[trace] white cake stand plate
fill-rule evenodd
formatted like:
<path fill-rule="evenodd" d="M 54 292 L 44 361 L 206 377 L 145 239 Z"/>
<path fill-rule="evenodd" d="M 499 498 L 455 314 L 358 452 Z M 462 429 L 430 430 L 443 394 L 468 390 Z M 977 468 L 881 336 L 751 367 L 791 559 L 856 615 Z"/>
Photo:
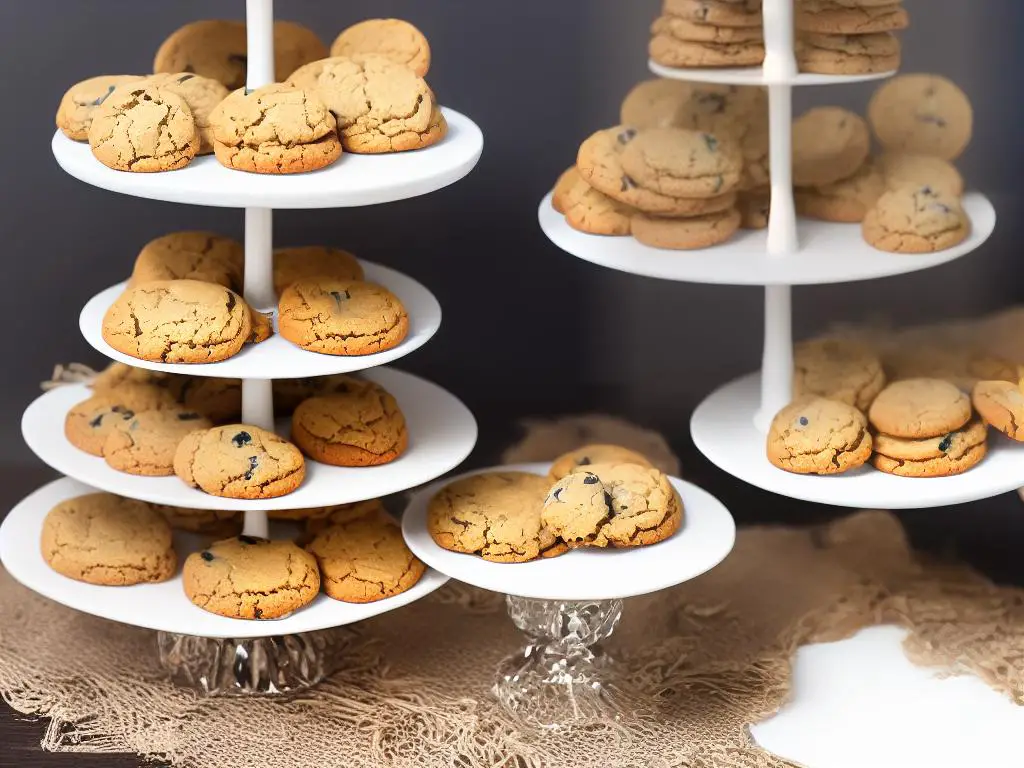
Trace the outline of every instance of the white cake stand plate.
<path fill-rule="evenodd" d="M 840 85 L 886 79 L 895 75 L 896 71 L 851 75 L 830 75 L 810 73 L 799 73 L 791 77 L 767 77 L 761 67 L 713 68 L 682 68 L 668 67 L 649 59 L 648 65 L 651 72 L 663 78 L 706 83 L 748 86 L 782 85 L 797 86 Z"/>
<path fill-rule="evenodd" d="M 447 581 L 448 577 L 429 569 L 413 588 L 396 596 L 372 603 L 360 604 L 345 603 L 320 595 L 309 605 L 286 618 L 268 621 L 231 619 L 206 612 L 190 602 L 184 593 L 181 577 L 181 566 L 188 554 L 203 549 L 211 538 L 176 533 L 175 546 L 180 566 L 175 577 L 166 582 L 125 587 L 106 587 L 82 583 L 63 576 L 52 570 L 43 559 L 39 545 L 44 519 L 49 510 L 62 501 L 96 491 L 87 485 L 65 478 L 46 485 L 26 498 L 12 510 L 0 526 L 0 560 L 13 577 L 28 588 L 50 599 L 74 609 L 117 622 L 172 633 L 212 638 L 250 638 L 310 632 L 354 623 L 408 604 L 436 590 Z"/>
<path fill-rule="evenodd" d="M 394 462 L 376 467 L 335 467 L 307 459 L 305 480 L 297 490 L 280 498 L 249 501 L 212 496 L 188 486 L 177 477 L 146 477 L 124 473 L 111 468 L 105 461 L 73 446 L 64 435 L 64 418 L 70 408 L 93 394 L 86 385 L 68 385 L 51 390 L 32 403 L 22 417 L 22 433 L 28 445 L 43 461 L 61 473 L 108 492 L 153 503 L 196 509 L 235 511 L 297 509 L 328 506 L 380 497 L 412 488 L 432 480 L 459 465 L 471 453 L 477 438 L 477 423 L 469 410 L 456 398 L 438 386 L 407 373 L 386 368 L 366 372 L 366 378 L 377 382 L 394 395 L 405 415 L 410 438 L 408 450 Z M 290 435 L 290 421 L 279 421 L 277 431 L 284 436 Z"/>
<path fill-rule="evenodd" d="M 834 476 L 797 475 L 774 467 L 766 458 L 765 435 L 755 428 L 754 417 L 760 403 L 760 379 L 754 374 L 734 381 L 717 390 L 699 405 L 691 418 L 691 433 L 697 448 L 713 463 L 726 472 L 759 488 L 792 498 L 838 506 L 895 509 L 940 507 L 988 498 L 1024 486 L 1024 446 L 990 430 L 988 455 L 977 465 L 963 474 L 936 478 L 905 478 L 885 473 L 867 466 Z"/>
<path fill-rule="evenodd" d="M 103 318 L 108 309 L 124 292 L 125 282 L 112 286 L 92 298 L 80 313 L 80 328 L 87 341 L 105 356 L 132 366 L 170 373 L 245 379 L 307 378 L 358 371 L 394 361 L 422 347 L 439 329 L 441 321 L 441 307 L 431 292 L 419 282 L 396 271 L 371 262 L 361 261 L 367 280 L 383 285 L 401 300 L 407 311 L 410 323 L 408 335 L 401 344 L 391 349 L 369 355 L 349 356 L 330 355 L 307 351 L 288 341 L 277 333 L 277 313 L 274 314 L 275 335 L 260 344 L 246 346 L 237 354 L 221 362 L 196 364 L 171 364 L 138 359 L 113 349 L 102 336 Z"/>
<path fill-rule="evenodd" d="M 939 677 L 934 670 L 913 665 L 901 649 L 906 630 L 889 626 L 866 629 L 851 638 L 840 642 L 807 646 L 797 650 L 793 671 L 791 700 L 777 716 L 750 728 L 753 736 L 762 748 L 805 768 L 964 768 L 1019 768 L 1022 762 L 1020 735 L 1024 729 L 1024 709 L 971 675 Z"/>
<path fill-rule="evenodd" d="M 290 175 L 268 175 L 248 173 L 225 168 L 212 156 L 198 157 L 181 170 L 158 173 L 134 173 L 112 170 L 95 159 L 88 144 L 72 141 L 57 130 L 51 143 L 54 156 L 63 169 L 72 176 L 100 188 L 144 198 L 197 205 L 244 208 L 306 209 L 363 206 L 390 202 L 426 194 L 454 183 L 469 173 L 479 160 L 483 146 L 482 132 L 469 118 L 453 110 L 443 109 L 450 130 L 441 142 L 421 150 L 383 155 L 361 155 L 346 153 L 332 165 L 319 171 Z"/>

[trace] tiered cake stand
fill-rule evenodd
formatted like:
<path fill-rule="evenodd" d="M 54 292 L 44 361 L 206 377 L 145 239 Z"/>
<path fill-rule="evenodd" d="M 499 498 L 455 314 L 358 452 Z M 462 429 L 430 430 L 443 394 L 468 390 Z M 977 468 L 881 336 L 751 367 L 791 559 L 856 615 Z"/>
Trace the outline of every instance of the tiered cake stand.
<path fill-rule="evenodd" d="M 73 581 L 54 572 L 44 562 L 38 545 L 44 516 L 55 504 L 98 488 L 127 497 L 187 508 L 244 512 L 244 533 L 256 536 L 274 535 L 267 512 L 334 505 L 384 496 L 426 483 L 453 469 L 469 455 L 477 438 L 477 424 L 468 409 L 454 396 L 421 378 L 380 366 L 418 349 L 439 329 L 441 312 L 437 301 L 423 285 L 389 268 L 365 263 L 367 277 L 386 286 L 404 302 L 410 317 L 409 337 L 394 350 L 362 357 L 340 357 L 307 352 L 276 336 L 216 365 L 178 365 L 151 363 L 124 356 L 106 345 L 100 332 L 103 314 L 124 288 L 120 284 L 98 294 L 83 309 L 80 325 L 87 340 L 108 357 L 139 367 L 175 373 L 242 379 L 242 420 L 273 430 L 272 378 L 315 377 L 375 368 L 366 374 L 393 393 L 406 415 L 411 444 L 406 454 L 387 466 L 353 469 L 308 462 L 306 479 L 297 491 L 277 499 L 243 501 L 210 496 L 188 487 L 175 477 L 147 478 L 113 471 L 101 460 L 71 447 L 64 435 L 63 420 L 68 409 L 91 394 L 85 385 L 65 385 L 42 396 L 26 410 L 22 424 L 26 442 L 43 461 L 69 477 L 43 486 L 13 509 L 0 528 L 0 559 L 11 574 L 28 588 L 72 608 L 131 625 L 159 630 L 161 658 L 174 675 L 206 691 L 276 691 L 316 682 L 331 662 L 328 635 L 316 631 L 346 625 L 412 602 L 441 587 L 448 577 L 429 569 L 417 585 L 396 597 L 361 605 L 339 602 L 320 594 L 312 604 L 286 618 L 270 622 L 229 619 L 202 611 L 186 598 L 179 575 L 167 582 L 126 587 L 101 587 Z M 482 153 L 483 137 L 477 126 L 462 114 L 444 109 L 450 132 L 442 142 L 424 150 L 383 156 L 346 155 L 325 170 L 281 178 L 228 170 L 210 156 L 198 158 L 179 171 L 149 174 L 124 173 L 106 168 L 93 158 L 89 147 L 56 133 L 51 146 L 58 163 L 73 176 L 101 188 L 149 199 L 245 209 L 245 298 L 256 310 L 276 310 L 272 279 L 272 209 L 349 207 L 383 203 L 425 194 L 455 182 L 471 171 Z M 273 82 L 273 0 L 247 0 L 248 89 Z M 176 536 L 179 561 L 203 546 L 198 536 Z M 289 435 L 288 424 L 278 421 L 277 432 Z"/>

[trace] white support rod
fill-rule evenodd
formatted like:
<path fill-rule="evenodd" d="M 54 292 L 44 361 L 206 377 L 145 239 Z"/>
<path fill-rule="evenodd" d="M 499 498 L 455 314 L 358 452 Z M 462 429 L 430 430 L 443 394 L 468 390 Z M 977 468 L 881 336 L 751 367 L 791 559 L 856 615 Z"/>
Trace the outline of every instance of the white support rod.
<path fill-rule="evenodd" d="M 782 257 L 796 252 L 799 247 L 792 182 L 792 87 L 787 85 L 773 85 L 768 87 L 769 95 L 769 113 L 771 192 L 767 245 L 768 257 Z"/>
<path fill-rule="evenodd" d="M 245 239 L 244 248 L 245 256 L 244 299 L 255 309 L 262 311 L 269 311 L 275 308 L 276 302 L 273 286 L 273 210 L 265 208 L 245 208 Z"/>
<path fill-rule="evenodd" d="M 765 57 L 762 71 L 767 84 L 790 82 L 798 72 L 795 56 L 794 45 L 794 0 L 763 0 L 762 6 L 763 26 L 765 45 Z"/>
<path fill-rule="evenodd" d="M 765 314 L 764 341 L 761 377 L 761 406 L 754 419 L 755 425 L 762 433 L 766 433 L 775 414 L 791 401 L 793 364 L 792 331 L 791 286 L 766 286 L 765 291 Z"/>
<path fill-rule="evenodd" d="M 247 0 L 246 7 L 247 53 L 247 77 L 246 86 L 249 91 L 275 82 L 273 22 L 274 13 L 273 0 Z"/>

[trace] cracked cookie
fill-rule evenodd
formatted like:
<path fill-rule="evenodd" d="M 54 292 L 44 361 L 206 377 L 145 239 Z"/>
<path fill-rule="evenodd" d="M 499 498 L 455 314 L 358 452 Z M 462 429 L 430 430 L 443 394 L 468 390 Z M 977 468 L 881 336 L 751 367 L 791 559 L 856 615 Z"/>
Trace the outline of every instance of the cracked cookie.
<path fill-rule="evenodd" d="M 607 495 L 605 499 L 610 508 L 609 515 L 604 521 L 598 521 L 593 536 L 587 540 L 587 546 L 626 548 L 656 544 L 673 535 L 681 527 L 683 515 L 683 502 L 665 474 L 656 469 L 631 463 L 600 463 L 589 466 L 586 472 L 600 479 Z M 563 482 L 575 476 L 570 474 Z"/>
<path fill-rule="evenodd" d="M 686 250 L 707 248 L 728 240 L 739 228 L 741 217 L 737 209 L 731 208 L 718 212 L 686 218 L 662 218 L 636 213 L 631 220 L 631 232 L 634 238 L 644 244 L 655 248 L 677 250 Z"/>
<path fill-rule="evenodd" d="M 869 419 L 873 427 L 880 432 L 896 437 L 917 439 L 944 435 L 961 429 L 971 418 L 972 411 L 970 398 L 954 385 L 943 380 L 921 378 L 903 380 L 889 384 L 874 400 L 868 412 Z"/>
<path fill-rule="evenodd" d="M 462 478 L 450 483 L 435 495 L 429 503 L 427 526 L 432 539 L 442 548 L 461 553 L 480 555 L 483 559 L 495 562 L 523 562 L 564 552 L 566 546 L 541 524 L 541 509 L 549 487 L 547 478 L 522 472 L 490 472 Z"/>
<path fill-rule="evenodd" d="M 191 73 L 190 72 L 156 74 L 146 79 L 145 86 L 155 87 L 175 93 L 186 103 L 193 117 L 199 137 L 200 144 L 197 155 L 211 154 L 214 150 L 212 128 L 210 124 L 210 117 L 215 107 L 229 95 L 228 89 L 219 81 Z"/>
<path fill-rule="evenodd" d="M 576 168 L 567 172 L 568 177 L 560 181 L 562 185 L 561 193 L 556 187 L 556 197 L 568 224 L 574 229 L 585 233 L 610 236 L 625 236 L 630 234 L 630 220 L 636 209 L 613 199 L 590 186 L 579 174 Z"/>
<path fill-rule="evenodd" d="M 214 152 L 219 162 L 226 167 L 247 172 L 270 174 L 285 174 L 309 172 L 328 166 L 343 153 L 333 118 L 322 101 L 314 94 L 289 85 L 276 83 L 250 91 L 246 89 L 236 90 L 218 105 L 210 118 L 214 140 Z"/>
<path fill-rule="evenodd" d="M 837 75 L 849 75 L 888 72 L 898 69 L 901 61 L 901 46 L 897 37 L 889 32 L 853 35 L 812 33 L 808 32 L 800 35 L 796 42 L 795 51 L 798 67 L 801 72 Z"/>
<path fill-rule="evenodd" d="M 65 417 L 65 435 L 71 444 L 93 456 L 102 456 L 106 439 L 119 423 L 131 421 L 137 413 L 154 410 L 174 409 L 177 405 L 171 393 L 161 386 L 136 382 L 123 382 L 112 388 L 99 391 L 91 397 L 73 406 Z"/>
<path fill-rule="evenodd" d="M 241 243 L 231 238 L 204 231 L 183 231 L 172 233 L 153 239 L 142 248 L 136 259 L 128 287 L 133 287 L 150 282 L 187 279 L 218 284 L 236 291 L 241 290 L 244 270 L 244 249 Z"/>
<path fill-rule="evenodd" d="M 767 439 L 767 457 L 774 466 L 789 472 L 800 474 L 836 474 L 862 466 L 870 458 L 872 450 L 872 437 L 868 429 L 867 420 L 861 412 L 847 403 L 809 396 L 795 401 L 781 410 L 772 421 Z"/>
<path fill-rule="evenodd" d="M 192 603 L 205 610 L 225 617 L 243 619 L 273 619 L 285 617 L 313 601 L 320 590 L 320 574 L 314 557 L 290 541 L 274 541 L 243 535 L 215 542 L 206 549 L 187 556 L 183 571 L 184 592 Z"/>
<path fill-rule="evenodd" d="M 933 156 L 952 161 L 961 155 L 970 142 L 973 128 L 973 109 L 965 93 L 951 81 L 938 75 L 915 74 L 898 76 L 889 81 L 875 92 L 868 106 L 868 119 L 880 144 L 887 150 Z"/>
<path fill-rule="evenodd" d="M 973 406 L 984 421 L 1010 438 L 1017 441 L 1024 441 L 1024 397 L 1019 384 L 1003 381 L 979 381 L 974 387 L 972 393 Z"/>
<path fill-rule="evenodd" d="M 816 187 L 831 184 L 853 176 L 862 166 L 868 157 L 870 149 L 870 136 L 867 124 L 860 116 L 839 107 L 820 107 L 809 110 L 793 122 L 793 182 L 795 186 Z"/>
<path fill-rule="evenodd" d="M 942 435 L 927 438 L 913 439 L 895 437 L 882 433 L 874 434 L 873 447 L 875 454 L 895 462 L 908 462 L 912 464 L 920 462 L 933 462 L 929 468 L 938 470 L 944 461 L 948 463 L 947 469 L 966 461 L 970 462 L 972 455 L 979 446 L 983 449 L 987 436 L 987 426 L 982 420 L 974 419 L 959 430 Z M 906 471 L 897 471 L 893 474 L 906 474 Z"/>
<path fill-rule="evenodd" d="M 294 445 L 273 433 L 250 425 L 234 424 L 191 433 L 181 440 L 174 455 L 174 473 L 190 486 L 215 496 L 240 499 L 274 498 L 290 493 L 300 486 L 305 476 L 305 463 L 301 453 Z"/>
<path fill-rule="evenodd" d="M 372 514 L 358 516 L 346 521 L 334 523 L 323 529 L 305 548 L 315 556 L 320 568 L 323 591 L 332 599 L 352 603 L 369 603 L 402 593 L 416 584 L 425 572 L 425 566 L 409 549 L 405 542 L 399 525 L 388 515 Z"/>
<path fill-rule="evenodd" d="M 63 501 L 50 510 L 42 524 L 41 548 L 44 559 L 53 570 L 71 579 L 97 585 L 120 586 L 164 581 L 172 577 L 177 566 L 170 528 L 165 519 L 145 503 L 106 493 L 94 493 Z"/>
<path fill-rule="evenodd" d="M 743 160 L 739 149 L 729 136 L 720 139 L 710 133 L 672 127 L 643 130 L 625 146 L 621 155 L 622 168 L 628 177 L 641 187 L 669 197 L 698 198 L 710 198 L 724 195 L 734 190 L 739 184 L 743 167 Z"/>
<path fill-rule="evenodd" d="M 600 530 L 611 518 L 611 497 L 597 475 L 583 469 L 561 478 L 550 490 L 544 502 L 541 515 L 541 523 L 555 536 L 564 541 L 569 548 L 591 545 L 597 538 Z"/>
<path fill-rule="evenodd" d="M 588 444 L 565 453 L 555 459 L 549 471 L 549 480 L 555 482 L 573 473 L 581 467 L 587 467 L 593 464 L 622 463 L 630 463 L 649 468 L 653 466 L 645 456 L 638 452 L 621 446 L 609 444 Z"/>
<path fill-rule="evenodd" d="M 249 337 L 251 330 L 251 319 L 249 306 L 233 291 L 218 285 L 192 280 L 173 280 L 148 283 L 127 290 L 107 309 L 102 326 L 102 338 L 117 351 L 143 360 L 172 363 L 206 363 L 220 361 L 237 354 Z"/>
<path fill-rule="evenodd" d="M 683 81 L 659 78 L 640 82 L 630 90 L 620 106 L 620 124 L 642 129 L 671 126 L 677 124 L 677 115 L 690 98 L 694 88 L 693 84 Z"/>
<path fill-rule="evenodd" d="M 349 152 L 374 154 L 407 151 L 427 147 L 441 140 L 446 132 L 446 124 L 434 101 L 434 95 L 424 80 L 407 67 L 382 56 L 373 54 L 354 54 L 329 58 L 311 63 L 292 74 L 288 82 L 318 95 L 337 119 L 337 127 L 344 149 Z"/>
<path fill-rule="evenodd" d="M 108 465 L 115 469 L 130 474 L 148 476 L 169 476 L 174 474 L 174 456 L 178 445 L 185 436 L 196 430 L 212 428 L 213 424 L 197 412 L 167 409 L 145 411 L 135 414 L 133 418 L 116 420 L 103 443 L 101 454 Z"/>
<path fill-rule="evenodd" d="M 862 35 L 895 31 L 905 29 L 909 24 L 909 15 L 898 1 L 883 5 L 867 5 L 851 6 L 822 0 L 816 2 L 802 2 L 795 9 L 795 26 L 798 31 L 831 34 Z"/>
<path fill-rule="evenodd" d="M 866 345 L 853 340 L 821 338 L 802 342 L 794 346 L 793 398 L 816 396 L 845 403 L 865 412 L 886 384 L 881 358 Z"/>
<path fill-rule="evenodd" d="M 794 189 L 794 198 L 797 211 L 802 216 L 821 220 L 848 223 L 860 223 L 885 191 L 885 182 L 880 172 L 869 160 L 858 171 L 848 178 L 829 184 Z"/>
<path fill-rule="evenodd" d="M 388 350 L 400 344 L 408 334 L 409 318 L 401 301 L 384 287 L 369 282 L 336 280 L 299 281 L 288 287 L 281 296 L 279 306 L 279 332 L 286 339 L 307 350 L 331 355 L 366 355 Z"/>
<path fill-rule="evenodd" d="M 431 50 L 427 39 L 413 24 L 400 19 L 388 18 L 386 19 L 369 19 L 358 23 L 343 30 L 334 41 L 330 50 L 330 56 L 334 57 L 349 56 L 361 54 L 378 54 L 409 68 L 419 77 L 426 77 L 431 63 Z"/>
<path fill-rule="evenodd" d="M 964 193 L 964 181 L 958 170 L 949 162 L 938 157 L 894 151 L 884 153 L 873 160 L 882 175 L 887 190 L 893 190 L 905 186 L 919 187 L 928 186 L 943 194 L 959 197 Z"/>
<path fill-rule="evenodd" d="M 363 280 L 365 275 L 362 267 L 356 257 L 346 250 L 324 246 L 305 246 L 275 249 L 273 256 L 273 280 L 275 293 L 280 296 L 288 286 L 299 281 L 314 281 L 320 279 L 355 280 Z"/>
<path fill-rule="evenodd" d="M 896 253 L 931 253 L 951 248 L 963 242 L 970 235 L 970 222 L 958 199 L 930 186 L 909 187 L 905 186 L 885 193 L 866 214 L 862 226 L 864 239 L 876 249 Z"/>
<path fill-rule="evenodd" d="M 747 0 L 736 2 L 729 0 L 664 0 L 663 13 L 695 23 L 724 27 L 760 27 L 762 23 L 761 4 Z"/>
<path fill-rule="evenodd" d="M 144 81 L 144 76 L 128 75 L 104 75 L 90 78 L 75 84 L 66 91 L 58 107 L 55 120 L 57 127 L 69 138 L 76 141 L 87 141 L 90 127 L 96 110 L 120 86 Z"/>
<path fill-rule="evenodd" d="M 137 172 L 155 172 L 179 169 L 187 165 L 198 152 L 200 145 L 199 135 L 191 112 L 183 99 L 169 90 L 147 85 L 143 83 L 116 88 L 96 109 L 89 129 L 88 138 L 92 152 L 98 161 L 115 170 Z"/>

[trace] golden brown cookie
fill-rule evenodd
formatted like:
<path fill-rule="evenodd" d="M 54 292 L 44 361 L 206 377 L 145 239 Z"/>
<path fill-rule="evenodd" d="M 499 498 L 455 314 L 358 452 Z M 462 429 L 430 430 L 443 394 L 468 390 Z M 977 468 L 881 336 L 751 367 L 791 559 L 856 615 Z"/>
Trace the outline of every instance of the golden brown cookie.
<path fill-rule="evenodd" d="M 305 246 L 275 249 L 273 257 L 273 277 L 275 293 L 280 296 L 288 286 L 296 282 L 314 280 L 322 278 L 344 280 L 364 280 L 364 270 L 354 255 L 346 250 L 324 246 Z"/>
<path fill-rule="evenodd" d="M 116 170 L 138 172 L 153 172 L 179 169 L 187 165 L 198 152 L 200 145 L 199 134 L 190 110 L 182 98 L 169 90 L 138 83 L 116 88 L 96 109 L 89 129 L 88 138 L 93 155 L 103 164 Z"/>
<path fill-rule="evenodd" d="M 789 472 L 801 474 L 836 474 L 861 466 L 870 458 L 872 450 L 872 437 L 867 428 L 867 421 L 862 413 L 852 406 L 842 402 L 810 396 L 795 401 L 781 410 L 772 420 L 767 439 L 767 457 L 774 466 Z"/>
<path fill-rule="evenodd" d="M 873 443 L 874 452 L 890 459 L 914 462 L 928 461 L 945 458 L 952 462 L 959 462 L 976 447 L 985 443 L 987 436 L 986 423 L 979 419 L 973 419 L 961 429 L 947 434 L 927 438 L 913 439 L 895 437 L 882 433 L 875 433 Z"/>
<path fill-rule="evenodd" d="M 771 196 L 770 189 L 757 188 L 747 191 L 741 191 L 737 198 L 737 209 L 740 215 L 740 228 L 750 230 L 761 230 L 767 228 L 770 214 L 770 204 Z"/>
<path fill-rule="evenodd" d="M 412 24 L 401 19 L 385 18 L 364 20 L 343 30 L 334 41 L 330 50 L 330 56 L 334 57 L 349 56 L 361 54 L 375 54 L 383 56 L 410 69 L 419 77 L 425 77 L 428 73 L 431 61 L 431 51 L 427 38 Z"/>
<path fill-rule="evenodd" d="M 165 372 L 133 367 L 119 362 L 112 362 L 89 382 L 89 386 L 97 393 L 117 388 L 122 384 L 128 383 L 139 384 L 150 384 L 158 386 L 167 386 L 176 376 Z"/>
<path fill-rule="evenodd" d="M 655 248 L 677 250 L 687 250 L 707 248 L 726 241 L 735 234 L 739 227 L 741 218 L 739 213 L 734 207 L 719 212 L 686 218 L 661 218 L 638 213 L 631 218 L 631 233 L 639 242 Z"/>
<path fill-rule="evenodd" d="M 964 179 L 954 165 L 940 157 L 896 152 L 884 152 L 874 162 L 882 174 L 887 190 L 893 190 L 904 186 L 919 187 L 931 187 L 942 194 L 958 197 L 962 196 L 964 189 Z"/>
<path fill-rule="evenodd" d="M 273 383 L 273 392 L 275 415 L 288 415 L 294 412 L 295 408 L 304 400 L 313 397 L 348 391 L 353 380 L 362 381 L 351 376 L 344 374 L 339 374 L 312 378 L 275 379 Z"/>
<path fill-rule="evenodd" d="M 877 89 L 869 104 L 868 117 L 879 143 L 887 150 L 933 156 L 952 161 L 961 155 L 971 140 L 973 125 L 973 111 L 967 96 L 952 81 L 938 75 L 916 74 L 898 76 Z"/>
<path fill-rule="evenodd" d="M 304 520 L 307 534 L 315 535 L 326 528 L 336 524 L 344 524 L 365 516 L 379 516 L 390 517 L 381 499 L 371 499 L 363 501 L 310 510 L 282 511 L 285 515 L 279 517 L 280 513 L 271 513 L 272 517 L 279 519 L 293 519 Z"/>
<path fill-rule="evenodd" d="M 567 172 L 568 178 L 563 185 L 560 193 L 556 186 L 556 196 L 568 223 L 572 228 L 585 233 L 612 236 L 625 236 L 630 234 L 630 220 L 636 210 L 605 195 L 592 187 L 580 176 L 577 170 L 574 168 Z"/>
<path fill-rule="evenodd" d="M 664 35 L 677 40 L 718 44 L 731 44 L 755 42 L 763 42 L 763 29 L 757 26 L 745 27 L 729 27 L 697 22 L 669 14 L 658 17 L 651 25 L 651 36 Z"/>
<path fill-rule="evenodd" d="M 131 421 L 137 413 L 153 410 L 176 409 L 177 405 L 172 394 L 163 387 L 150 384 L 134 382 L 124 382 L 113 388 L 105 389 L 72 407 L 65 417 L 65 435 L 70 442 L 81 450 L 96 456 L 102 456 L 106 439 L 119 423 Z"/>
<path fill-rule="evenodd" d="M 214 377 L 186 376 L 174 376 L 166 385 L 182 409 L 201 413 L 216 424 L 237 420 L 241 415 L 241 381 L 237 379 Z"/>
<path fill-rule="evenodd" d="M 608 519 L 595 526 L 594 535 L 586 540 L 588 546 L 609 547 L 631 547 L 655 544 L 671 536 L 681 527 L 683 516 L 683 502 L 665 474 L 656 469 L 632 463 L 600 463 L 589 466 L 585 471 L 599 479 L 605 490 L 610 511 Z M 565 483 L 576 475 L 569 475 L 560 482 Z"/>
<path fill-rule="evenodd" d="M 984 421 L 1010 438 L 1017 441 L 1024 441 L 1024 397 L 1018 384 L 1004 381 L 980 381 L 973 387 L 972 398 L 973 406 Z"/>
<path fill-rule="evenodd" d="M 762 23 L 761 4 L 750 0 L 665 0 L 663 4 L 663 13 L 697 23 L 725 27 L 760 27 Z"/>
<path fill-rule="evenodd" d="M 174 474 L 174 458 L 177 447 L 181 440 L 192 431 L 211 428 L 213 423 L 196 412 L 166 409 L 144 411 L 127 420 L 115 420 L 115 425 L 104 441 L 101 453 L 107 464 L 113 468 L 129 474 L 148 476 L 169 476 Z"/>
<path fill-rule="evenodd" d="M 795 48 L 798 69 L 803 72 L 836 75 L 848 75 L 890 72 L 898 69 L 901 61 L 901 47 L 898 38 L 890 32 L 882 32 L 871 34 L 830 34 L 807 32 L 798 36 Z"/>
<path fill-rule="evenodd" d="M 59 105 L 56 116 L 56 125 L 68 138 L 78 141 L 87 141 L 89 131 L 95 112 L 118 86 L 141 82 L 145 77 L 133 75 L 105 75 L 91 78 L 75 84 L 66 91 Z"/>
<path fill-rule="evenodd" d="M 625 126 L 632 126 L 637 129 L 676 126 L 679 113 L 690 97 L 694 87 L 692 83 L 671 79 L 658 78 L 640 82 L 630 90 L 622 103 L 620 110 L 620 123 Z"/>
<path fill-rule="evenodd" d="M 624 172 L 640 187 L 670 197 L 697 198 L 712 198 L 727 194 L 739 185 L 743 167 L 743 159 L 738 145 L 728 136 L 721 138 L 709 133 L 673 127 L 642 130 L 621 152 L 621 161 Z"/>
<path fill-rule="evenodd" d="M 682 40 L 673 35 L 661 33 L 652 36 L 648 50 L 651 59 L 660 64 L 670 67 L 711 67 L 716 68 L 754 66 L 763 63 L 765 55 L 765 48 L 763 42 L 759 40 L 744 42 L 722 43 L 687 40 Z"/>
<path fill-rule="evenodd" d="M 556 482 L 580 468 L 585 468 L 593 464 L 622 463 L 630 463 L 649 468 L 653 466 L 645 456 L 638 452 L 621 446 L 608 444 L 588 444 L 563 454 L 554 460 L 548 474 L 550 482 Z"/>
<path fill-rule="evenodd" d="M 602 529 L 611 519 L 612 499 L 599 477 L 591 472 L 581 469 L 558 480 L 548 493 L 542 509 L 541 522 L 553 535 L 564 541 L 569 548 L 574 548 L 591 545 L 598 537 Z"/>
<path fill-rule="evenodd" d="M 955 386 L 947 382 L 935 379 L 908 379 L 889 384 L 875 399 L 867 413 L 873 427 L 880 432 L 896 437 L 917 439 L 944 435 L 961 429 L 970 419 L 972 412 L 970 398 Z"/>
<path fill-rule="evenodd" d="M 151 505 L 155 511 L 162 515 L 172 529 L 218 538 L 235 536 L 241 533 L 243 528 L 243 515 L 239 513 L 219 510 L 201 510 L 182 508 L 164 505 Z"/>
<path fill-rule="evenodd" d="M 219 284 L 238 292 L 242 289 L 244 265 L 244 250 L 241 243 L 233 239 L 210 232 L 200 231 L 182 231 L 172 233 L 156 238 L 145 245 L 137 256 L 129 283 L 129 288 L 155 281 L 188 279 Z"/>
<path fill-rule="evenodd" d="M 913 254 L 937 252 L 951 248 L 963 242 L 970 234 L 970 222 L 958 199 L 930 186 L 903 186 L 882 195 L 866 214 L 862 226 L 863 238 L 875 248 L 888 252 Z"/>
<path fill-rule="evenodd" d="M 868 156 L 870 148 L 870 137 L 867 124 L 860 116 L 839 107 L 818 107 L 807 112 L 793 122 L 793 183 L 797 186 L 811 187 L 828 185 L 853 176 L 863 165 Z"/>
<path fill-rule="evenodd" d="M 879 356 L 866 345 L 853 340 L 822 338 L 802 342 L 794 346 L 793 395 L 795 399 L 807 396 L 816 396 L 845 403 L 865 412 L 886 384 L 885 374 Z"/>
<path fill-rule="evenodd" d="M 272 313 L 266 313 L 260 312 L 250 307 L 251 329 L 249 337 L 247 339 L 247 343 L 258 344 L 270 338 L 273 334 L 273 324 Z"/>
<path fill-rule="evenodd" d="M 800 3 L 795 14 L 796 27 L 798 31 L 831 34 L 862 35 L 903 30 L 909 25 L 909 15 L 904 7 L 896 0 L 886 5 L 870 5 L 864 4 L 856 6 L 823 0 Z"/>
<path fill-rule="evenodd" d="M 294 282 L 282 293 L 279 305 L 279 331 L 284 338 L 305 349 L 325 354 L 342 355 L 366 355 L 390 349 L 400 344 L 408 334 L 409 320 L 405 308 L 397 297 L 385 288 L 370 282 L 335 280 L 319 280 Z"/>
<path fill-rule="evenodd" d="M 208 154 L 214 152 L 212 128 L 210 124 L 211 114 L 216 106 L 228 96 L 229 90 L 217 80 L 186 72 L 156 74 L 146 79 L 145 86 L 160 88 L 176 94 L 186 103 L 193 117 L 199 136 L 200 144 L 197 154 Z"/>
<path fill-rule="evenodd" d="M 802 216 L 821 220 L 848 223 L 860 223 L 885 191 L 885 182 L 880 172 L 868 161 L 851 177 L 836 182 L 815 187 L 798 188 L 794 190 L 794 198 L 797 211 Z"/>

